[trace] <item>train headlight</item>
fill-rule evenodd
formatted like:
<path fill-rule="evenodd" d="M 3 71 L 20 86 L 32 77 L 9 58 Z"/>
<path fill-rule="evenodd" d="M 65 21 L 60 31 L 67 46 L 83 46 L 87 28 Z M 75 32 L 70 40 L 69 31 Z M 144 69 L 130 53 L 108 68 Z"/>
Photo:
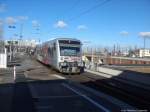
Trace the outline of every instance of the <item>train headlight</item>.
<path fill-rule="evenodd" d="M 60 60 L 63 61 L 63 57 L 61 57 Z"/>
<path fill-rule="evenodd" d="M 63 66 L 67 66 L 67 63 L 65 62 L 63 62 Z"/>
<path fill-rule="evenodd" d="M 63 66 L 67 66 L 67 63 L 65 62 L 61 62 L 60 65 Z"/>
<path fill-rule="evenodd" d="M 61 66 L 64 66 L 64 63 L 62 61 Z"/>
<path fill-rule="evenodd" d="M 79 61 L 78 66 L 83 66 L 83 64 L 84 63 L 80 62 Z"/>

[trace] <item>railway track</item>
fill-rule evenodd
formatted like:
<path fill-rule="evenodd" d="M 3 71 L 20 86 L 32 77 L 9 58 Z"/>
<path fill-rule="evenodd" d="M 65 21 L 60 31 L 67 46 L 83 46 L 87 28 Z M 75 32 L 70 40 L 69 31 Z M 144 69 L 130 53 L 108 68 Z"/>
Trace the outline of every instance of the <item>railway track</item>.
<path fill-rule="evenodd" d="M 84 85 L 97 90 L 100 91 L 101 91 L 125 102 L 133 106 L 134 106 L 139 109 L 150 110 L 150 99 L 149 94 L 150 92 L 144 89 L 125 83 L 122 82 L 114 79 L 105 79 L 103 78 L 97 79 L 97 77 L 93 77 L 87 73 L 87 76 L 85 72 L 83 75 L 73 75 L 69 76 L 65 75 L 65 76 L 67 79 L 79 82 Z M 63 74 L 62 76 L 64 76 Z"/>
<path fill-rule="evenodd" d="M 111 78 L 113 79 L 107 79 L 103 77 L 94 75 L 94 74 L 89 73 L 85 72 L 85 73 L 79 75 L 79 74 L 68 75 L 59 73 L 54 70 L 50 69 L 50 67 L 48 66 L 44 66 L 48 69 L 49 69 L 50 73 L 57 73 L 57 74 L 62 76 L 69 80 L 74 81 L 91 88 L 95 89 L 99 91 L 101 91 L 107 94 L 123 101 L 133 106 L 134 106 L 139 109 L 146 110 L 150 110 L 150 106 L 149 108 L 150 103 L 150 99 L 149 94 L 150 92 L 142 88 L 131 85 L 118 80 Z"/>
<path fill-rule="evenodd" d="M 98 90 L 103 91 L 103 92 L 108 94 L 121 100 L 126 102 L 127 103 L 140 109 L 150 109 L 149 106 L 150 104 L 149 99 L 145 99 L 147 98 L 142 95 L 136 94 L 134 91 L 134 93 L 129 91 L 124 88 L 118 87 L 113 83 L 109 83 L 104 81 L 94 81 L 96 82 L 89 83 L 85 83 L 84 85 L 94 88 Z"/>

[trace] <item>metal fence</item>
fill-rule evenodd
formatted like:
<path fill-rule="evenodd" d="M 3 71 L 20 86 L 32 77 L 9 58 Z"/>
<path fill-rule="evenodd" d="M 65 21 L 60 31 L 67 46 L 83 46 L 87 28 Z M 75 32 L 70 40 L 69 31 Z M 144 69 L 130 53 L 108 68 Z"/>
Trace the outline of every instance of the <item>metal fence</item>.
<path fill-rule="evenodd" d="M 99 71 L 99 67 L 101 67 L 102 63 L 101 64 L 99 63 L 86 62 L 85 64 L 85 68 L 89 70 L 98 72 Z"/>
<path fill-rule="evenodd" d="M 2 48 L 1 46 L 0 51 L 0 68 L 7 68 L 7 55 L 6 48 Z"/>

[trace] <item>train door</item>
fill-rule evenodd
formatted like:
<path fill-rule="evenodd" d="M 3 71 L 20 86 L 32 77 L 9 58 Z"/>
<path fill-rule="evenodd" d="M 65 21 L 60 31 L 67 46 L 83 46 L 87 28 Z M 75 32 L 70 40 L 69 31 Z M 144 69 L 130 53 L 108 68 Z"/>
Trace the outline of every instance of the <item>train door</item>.
<path fill-rule="evenodd" d="M 52 46 L 52 48 L 53 54 L 52 52 L 53 60 L 53 64 L 56 69 L 57 67 L 57 60 L 58 56 L 57 55 L 56 42 L 54 42 Z"/>
<path fill-rule="evenodd" d="M 49 60 L 49 64 L 55 68 L 56 68 L 57 63 L 56 65 L 57 62 L 57 59 L 56 46 L 55 42 L 51 42 L 48 48 L 48 54 Z"/>

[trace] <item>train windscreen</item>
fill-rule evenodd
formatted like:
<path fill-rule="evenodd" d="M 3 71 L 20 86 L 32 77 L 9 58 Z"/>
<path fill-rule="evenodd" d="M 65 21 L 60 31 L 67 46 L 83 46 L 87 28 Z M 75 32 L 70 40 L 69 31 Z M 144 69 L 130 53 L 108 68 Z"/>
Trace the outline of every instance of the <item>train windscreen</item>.
<path fill-rule="evenodd" d="M 64 46 L 60 46 L 60 56 L 80 56 L 80 47 L 76 47 Z"/>

